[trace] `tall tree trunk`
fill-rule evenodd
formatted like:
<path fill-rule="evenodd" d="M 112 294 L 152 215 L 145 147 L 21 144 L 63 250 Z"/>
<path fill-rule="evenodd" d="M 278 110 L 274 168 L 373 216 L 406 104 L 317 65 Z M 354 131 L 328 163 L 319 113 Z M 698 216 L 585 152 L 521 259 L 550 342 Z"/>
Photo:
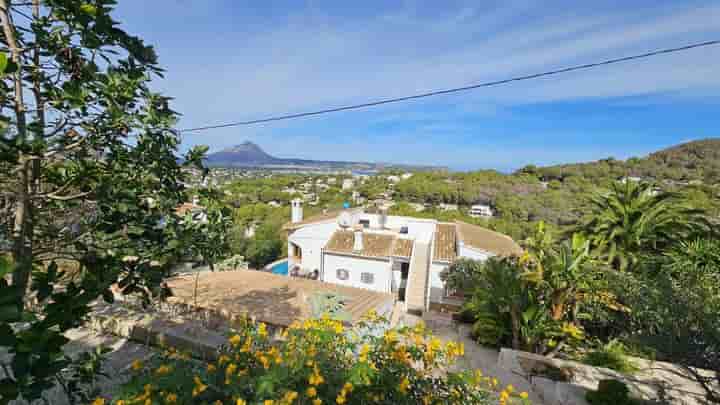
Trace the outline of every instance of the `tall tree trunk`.
<path fill-rule="evenodd" d="M 520 321 L 520 316 L 515 308 L 511 308 L 510 312 L 511 320 L 512 342 L 513 349 L 518 350 L 524 350 L 521 343 L 520 328 L 521 328 Z"/>
<path fill-rule="evenodd" d="M 19 157 L 17 193 L 13 231 L 12 235 L 13 241 L 12 253 L 15 264 L 12 277 L 12 285 L 19 286 L 22 293 L 18 300 L 18 305 L 23 307 L 25 293 L 28 284 L 33 262 L 33 248 L 32 244 L 33 230 L 33 218 L 31 196 L 36 173 L 33 169 L 34 161 L 22 152 Z M 8 0 L 0 0 L 0 20 L 5 38 L 10 49 L 13 61 L 18 67 L 13 77 L 14 85 L 14 98 L 13 102 L 16 117 L 17 137 L 24 142 L 27 138 L 26 109 L 23 97 L 23 75 L 21 50 L 17 42 L 15 29 L 10 12 Z"/>

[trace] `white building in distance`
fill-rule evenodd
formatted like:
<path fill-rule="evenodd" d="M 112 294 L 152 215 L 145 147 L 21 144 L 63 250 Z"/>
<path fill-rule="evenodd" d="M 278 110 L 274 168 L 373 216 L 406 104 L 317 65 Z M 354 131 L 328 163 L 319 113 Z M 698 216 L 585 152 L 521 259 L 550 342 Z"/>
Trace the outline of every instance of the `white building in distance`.
<path fill-rule="evenodd" d="M 284 226 L 288 233 L 288 246 L 289 268 L 298 270 L 299 274 L 315 274 L 320 281 L 393 294 L 396 300 L 404 302 L 405 309 L 414 312 L 423 312 L 434 306 L 457 305 L 461 303 L 460 297 L 447 289 L 439 274 L 458 258 L 484 260 L 491 256 L 521 254 L 521 249 L 510 237 L 481 227 L 461 222 L 445 223 L 436 220 L 386 215 L 383 210 L 378 214 L 367 213 L 361 208 L 338 211 L 302 220 L 302 206 L 293 203 L 292 221 Z"/>
<path fill-rule="evenodd" d="M 349 178 L 347 178 L 343 180 L 342 185 L 342 190 L 350 190 L 354 187 L 354 183 L 353 179 Z"/>
<path fill-rule="evenodd" d="M 472 205 L 469 211 L 469 215 L 472 217 L 492 217 L 493 213 L 492 209 L 489 205 L 485 204 L 476 204 Z"/>

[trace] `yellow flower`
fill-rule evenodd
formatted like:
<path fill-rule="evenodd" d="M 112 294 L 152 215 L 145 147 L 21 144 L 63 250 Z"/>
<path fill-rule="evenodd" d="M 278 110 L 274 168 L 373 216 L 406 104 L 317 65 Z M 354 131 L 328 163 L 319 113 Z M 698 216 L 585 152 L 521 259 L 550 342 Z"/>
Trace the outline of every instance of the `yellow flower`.
<path fill-rule="evenodd" d="M 241 339 L 242 338 L 238 335 L 236 334 L 234 335 L 228 339 L 229 342 L 233 347 L 238 345 L 240 343 Z"/>
<path fill-rule="evenodd" d="M 274 404 L 274 400 L 265 400 L 263 404 L 266 405 L 272 405 Z"/>
<path fill-rule="evenodd" d="M 91 405 L 104 405 L 105 403 L 105 399 L 101 397 L 97 397 L 92 403 Z"/>
<path fill-rule="evenodd" d="M 162 365 L 156 369 L 155 372 L 158 375 L 165 375 L 169 373 L 170 373 L 171 369 L 168 365 Z"/>
<path fill-rule="evenodd" d="M 177 395 L 173 393 L 168 393 L 165 399 L 165 402 L 168 404 L 173 404 L 177 402 Z"/>
<path fill-rule="evenodd" d="M 287 391 L 284 396 L 283 401 L 289 404 L 290 404 L 298 397 L 298 393 L 294 391 Z"/>
<path fill-rule="evenodd" d="M 211 373 L 216 371 L 217 368 L 216 367 L 214 364 L 208 363 L 207 366 L 207 371 Z"/>
<path fill-rule="evenodd" d="M 131 367 L 134 371 L 138 371 L 142 369 L 143 367 L 143 365 L 141 361 L 136 359 L 136 360 L 133 361 Z"/>
<path fill-rule="evenodd" d="M 258 335 L 262 337 L 266 337 L 267 335 L 267 331 L 265 323 L 260 322 L 258 326 Z"/>
<path fill-rule="evenodd" d="M 528 393 L 523 391 L 519 395 L 519 397 L 523 399 L 527 399 L 528 397 Z"/>
<path fill-rule="evenodd" d="M 315 387 L 311 386 L 312 387 L 308 387 L 306 391 L 306 395 L 310 398 L 315 398 L 313 397 L 317 396 L 317 391 Z"/>
<path fill-rule="evenodd" d="M 207 387 L 198 376 L 195 376 L 193 380 L 195 385 L 192 391 L 192 396 L 195 397 L 202 393 L 203 392 L 207 389 Z"/>
<path fill-rule="evenodd" d="M 410 383 L 408 378 L 407 377 L 403 377 L 403 379 L 400 384 L 398 388 L 399 391 L 404 394 L 407 393 L 408 388 Z"/>
<path fill-rule="evenodd" d="M 312 404 L 315 405 L 322 405 L 322 400 L 317 398 L 313 400 Z"/>
<path fill-rule="evenodd" d="M 238 398 L 235 405 L 247 405 L 247 402 L 244 400 L 240 398 Z"/>
<path fill-rule="evenodd" d="M 217 360 L 218 365 L 222 365 L 225 363 L 230 361 L 231 360 L 229 356 L 222 354 L 224 355 L 219 356 L 218 361 Z"/>
<path fill-rule="evenodd" d="M 512 393 L 514 390 L 514 388 L 512 384 L 508 385 L 505 389 L 508 393 Z"/>
<path fill-rule="evenodd" d="M 344 404 L 346 401 L 346 399 L 344 395 L 341 394 L 336 397 L 336 403 L 340 405 Z"/>
<path fill-rule="evenodd" d="M 343 387 L 343 390 L 350 392 L 352 391 L 353 387 L 353 386 L 350 382 L 346 382 Z"/>

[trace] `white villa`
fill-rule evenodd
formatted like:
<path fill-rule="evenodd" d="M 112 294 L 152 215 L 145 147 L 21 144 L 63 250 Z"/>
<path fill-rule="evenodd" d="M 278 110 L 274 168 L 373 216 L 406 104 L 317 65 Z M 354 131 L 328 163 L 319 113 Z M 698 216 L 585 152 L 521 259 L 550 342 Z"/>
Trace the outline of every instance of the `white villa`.
<path fill-rule="evenodd" d="M 461 222 L 445 223 L 436 220 L 387 215 L 384 210 L 377 214 L 367 213 L 361 208 L 329 213 L 304 220 L 301 200 L 293 200 L 291 220 L 284 228 L 289 232 L 288 241 L 289 268 L 298 270 L 300 274 L 315 274 L 320 281 L 392 294 L 405 305 L 405 309 L 412 312 L 423 312 L 433 307 L 452 306 L 460 304 L 459 297 L 447 289 L 440 277 L 441 272 L 459 257 L 484 260 L 491 256 L 517 254 L 521 252 L 520 247 L 508 236 L 480 227 Z"/>
<path fill-rule="evenodd" d="M 492 209 L 489 205 L 485 204 L 475 204 L 470 207 L 469 214 L 472 217 L 492 217 L 493 213 Z"/>

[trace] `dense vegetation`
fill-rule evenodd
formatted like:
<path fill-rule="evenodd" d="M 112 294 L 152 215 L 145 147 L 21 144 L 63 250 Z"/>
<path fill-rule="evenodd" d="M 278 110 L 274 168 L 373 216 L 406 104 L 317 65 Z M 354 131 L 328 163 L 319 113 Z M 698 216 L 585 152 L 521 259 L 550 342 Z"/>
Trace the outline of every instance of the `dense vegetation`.
<path fill-rule="evenodd" d="M 720 383 L 720 248 L 717 231 L 705 213 L 688 205 L 692 202 L 678 195 L 654 192 L 650 184 L 616 183 L 595 197 L 592 210 L 569 236 L 548 233 L 541 223 L 534 235 L 523 241 L 526 252 L 522 257 L 491 258 L 485 262 L 462 260 L 455 263 L 443 274 L 450 286 L 463 290 L 468 298 L 464 308 L 464 316 L 474 323 L 473 332 L 480 343 L 498 346 L 507 346 L 548 355 L 563 354 L 576 357 L 578 352 L 590 351 L 580 357 L 593 364 L 630 372 L 633 366 L 622 357 L 629 346 L 660 359 L 683 365 L 706 388 L 708 400 L 720 403 L 720 394 L 712 385 Z M 715 376 L 702 376 L 694 371 L 693 366 L 715 371 Z"/>

